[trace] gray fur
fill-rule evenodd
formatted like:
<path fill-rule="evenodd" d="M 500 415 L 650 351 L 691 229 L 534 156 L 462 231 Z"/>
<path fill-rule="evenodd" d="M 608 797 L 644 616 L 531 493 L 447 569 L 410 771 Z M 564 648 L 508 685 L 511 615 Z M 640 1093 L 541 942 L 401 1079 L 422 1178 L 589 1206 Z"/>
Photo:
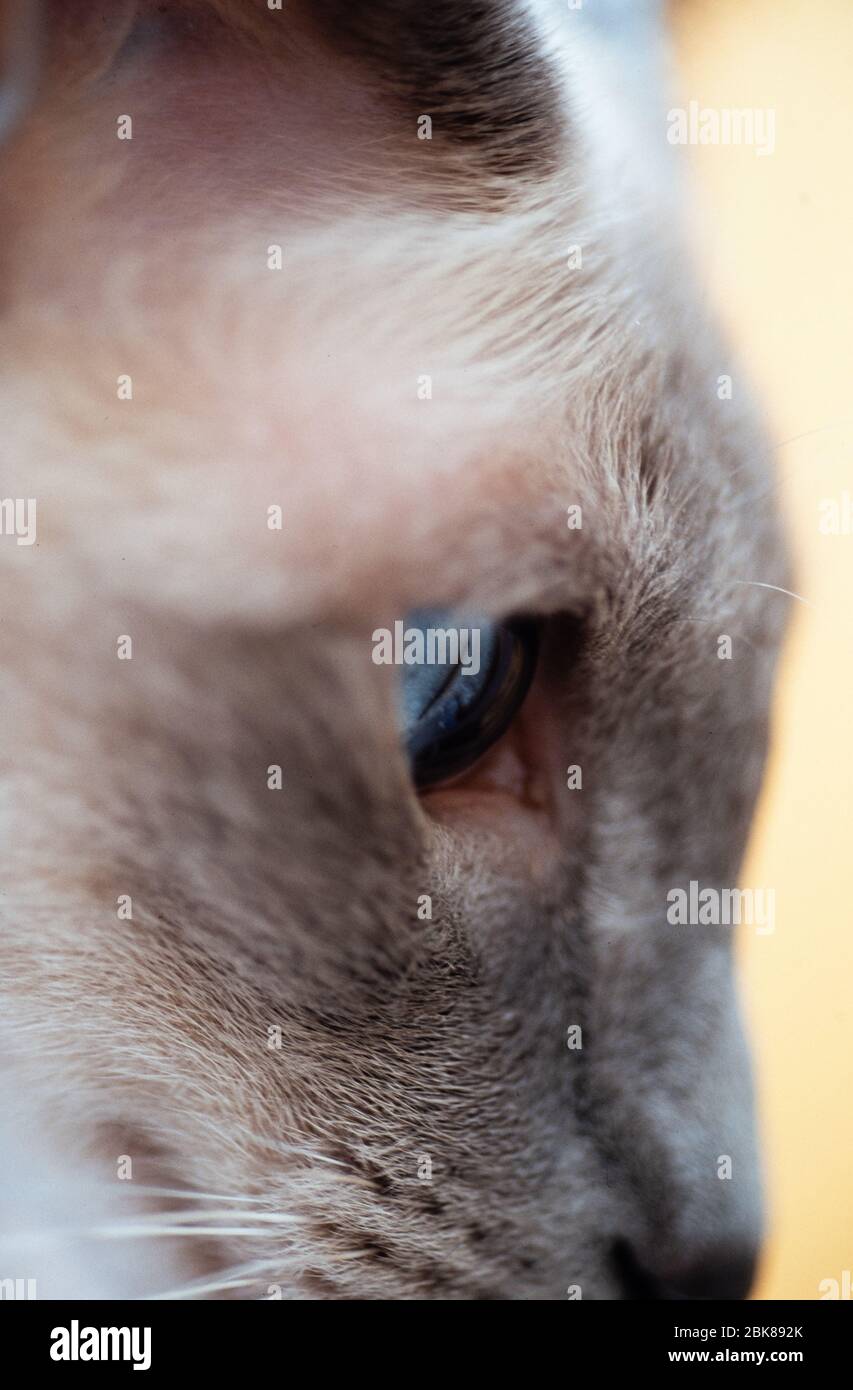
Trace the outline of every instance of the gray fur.
<path fill-rule="evenodd" d="M 447 6 L 454 46 L 423 49 L 439 126 L 442 93 L 453 91 L 450 138 L 459 150 L 435 169 L 369 69 L 371 28 L 342 87 L 356 100 L 323 156 L 337 165 L 323 183 L 285 120 L 267 150 L 243 145 L 248 109 L 223 131 L 200 124 L 199 159 L 170 176 L 171 141 L 182 133 L 157 124 L 163 98 L 119 73 L 68 95 L 42 119 L 65 133 L 62 166 L 84 185 L 94 163 L 107 190 L 63 188 L 65 219 L 50 216 L 63 175 L 35 125 L 11 156 L 10 185 L 26 189 L 29 223 L 6 211 L 9 357 L 1 398 L 12 448 L 2 495 L 37 494 L 40 545 L 28 554 L 3 539 L 3 1009 L 8 1039 L 7 1092 L 17 1096 L 40 1173 L 63 1156 L 70 1191 L 104 1185 L 104 1222 L 148 1213 L 164 1227 L 160 1262 L 145 1268 L 130 1236 L 128 1292 L 208 1289 L 216 1297 L 590 1299 L 628 1296 L 621 1250 L 667 1287 L 751 1258 L 761 1229 L 749 1072 L 731 977 L 731 931 L 665 921 L 667 890 L 691 880 L 735 885 L 765 757 L 773 671 L 788 600 L 751 582 L 787 582 L 765 448 L 737 368 L 735 400 L 720 402 L 715 381 L 733 369 L 696 298 L 679 249 L 673 203 L 602 174 L 619 150 L 597 147 L 595 57 L 580 45 L 559 69 L 520 5 L 489 41 L 508 46 L 499 88 L 490 88 L 486 163 L 477 162 L 477 29 L 471 62 L 446 74 L 432 70 L 468 32 L 461 7 Z M 499 615 L 523 609 L 546 618 L 541 676 L 520 732 L 542 788 L 533 807 L 470 811 L 466 802 L 418 803 L 396 740 L 392 673 L 369 662 L 371 630 L 412 607 L 458 605 Z M 252 1198 L 242 1235 L 167 1239 L 170 1206 L 142 1187 Z M 87 1249 L 66 1231 L 60 1260 L 34 1246 L 34 1272 L 69 1294 L 102 1286 Z M 139 115 L 133 176 L 111 172 L 126 152 L 97 154 L 118 100 Z M 317 28 L 299 11 L 275 61 L 312 63 Z M 506 159 L 516 110 L 541 119 L 541 135 Z M 115 376 L 132 362 L 139 404 L 109 401 Z M 280 237 L 286 248 L 283 282 L 273 281 L 258 250 Z M 430 414 L 411 404 L 416 371 L 435 370 Z M 584 269 L 573 279 L 557 266 L 568 242 L 583 241 Z M 266 502 L 284 502 L 284 537 L 263 528 Z M 134 1182 L 116 1183 L 121 1154 L 137 1156 Z M 116 637 L 134 635 L 134 660 L 115 659 Z M 565 789 L 568 764 L 583 766 L 583 791 Z M 205 178 L 222 175 L 221 206 L 205 196 Z M 335 62 L 334 30 L 323 39 L 320 70 Z M 132 922 L 116 920 L 118 894 L 131 894 Z M 733 661 L 719 661 L 716 637 L 733 635 Z M 229 62 L 256 62 L 253 47 L 228 49 Z M 566 1048 L 566 1028 L 583 1027 L 583 1050 Z M 566 530 L 566 506 L 580 504 L 579 532 Z M 734 1180 L 720 1181 L 719 1155 L 732 1155 Z M 418 21 L 391 7 L 418 45 Z M 282 791 L 268 790 L 266 769 L 278 764 Z"/>

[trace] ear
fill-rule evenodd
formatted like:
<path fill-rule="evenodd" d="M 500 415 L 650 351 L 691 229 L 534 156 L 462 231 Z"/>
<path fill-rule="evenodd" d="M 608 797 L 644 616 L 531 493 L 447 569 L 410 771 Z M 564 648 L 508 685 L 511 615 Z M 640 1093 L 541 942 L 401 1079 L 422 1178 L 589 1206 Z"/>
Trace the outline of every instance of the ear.
<path fill-rule="evenodd" d="M 433 163 L 438 155 L 471 156 L 471 171 L 481 176 L 542 178 L 557 171 L 566 110 L 543 30 L 535 11 L 518 0 L 434 0 L 428 5 L 412 0 L 311 0 L 310 10 L 326 41 L 343 55 L 356 59 L 370 73 L 371 83 L 397 111 L 401 128 L 412 132 L 419 117 L 431 118 L 430 153 Z"/>

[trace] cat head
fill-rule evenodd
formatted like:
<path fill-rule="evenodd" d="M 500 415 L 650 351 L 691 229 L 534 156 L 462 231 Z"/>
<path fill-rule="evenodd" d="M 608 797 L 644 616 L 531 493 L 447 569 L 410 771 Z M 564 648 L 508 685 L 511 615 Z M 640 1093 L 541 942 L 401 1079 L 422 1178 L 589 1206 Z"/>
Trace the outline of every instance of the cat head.
<path fill-rule="evenodd" d="M 679 184 L 670 166 L 654 9 L 526 4 L 301 4 L 267 10 L 221 3 L 43 6 L 42 79 L 33 109 L 4 149 L 4 498 L 36 501 L 34 544 L 2 540 L 10 864 L 4 874 L 11 1090 L 34 1133 L 46 1182 L 99 1191 L 108 1223 L 149 1223 L 158 1257 L 127 1236 L 126 1287 L 254 1297 L 499 1298 L 742 1296 L 748 1285 L 761 1225 L 749 1072 L 732 979 L 733 918 L 755 908 L 733 894 L 761 776 L 787 574 L 764 442 L 742 373 L 702 307 L 681 241 Z M 499 624 L 519 616 L 536 621 L 540 652 L 530 691 L 508 733 L 457 782 L 418 794 L 399 733 L 399 667 L 374 662 L 372 635 L 424 607 Z M 88 1242 L 70 1280 L 43 1256 L 44 1279 L 70 1295 L 105 1278 Z"/>

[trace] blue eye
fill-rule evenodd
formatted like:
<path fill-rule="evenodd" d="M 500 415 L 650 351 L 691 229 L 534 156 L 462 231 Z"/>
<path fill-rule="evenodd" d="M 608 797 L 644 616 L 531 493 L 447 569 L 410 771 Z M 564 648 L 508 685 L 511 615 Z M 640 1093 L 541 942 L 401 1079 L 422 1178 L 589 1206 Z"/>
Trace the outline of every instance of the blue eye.
<path fill-rule="evenodd" d="M 401 679 L 400 708 L 404 737 L 416 785 L 422 789 L 453 778 L 468 770 L 501 737 L 520 708 L 533 678 L 538 651 L 538 627 L 529 619 L 515 619 L 500 623 L 478 621 L 457 624 L 447 612 L 418 612 L 397 628 Z"/>

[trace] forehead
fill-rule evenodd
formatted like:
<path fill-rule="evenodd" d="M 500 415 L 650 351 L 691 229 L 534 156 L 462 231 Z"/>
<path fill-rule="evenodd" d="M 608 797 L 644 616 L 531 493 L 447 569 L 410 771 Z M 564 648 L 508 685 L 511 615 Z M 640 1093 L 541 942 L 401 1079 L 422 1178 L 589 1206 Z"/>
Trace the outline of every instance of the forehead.
<path fill-rule="evenodd" d="M 702 500 L 680 510 L 681 539 L 704 530 L 735 459 L 746 466 L 736 417 L 714 421 L 711 354 L 698 342 L 666 267 L 667 219 L 650 226 L 643 205 L 613 215 L 616 192 L 599 167 L 593 136 L 571 119 L 571 71 L 560 67 L 538 6 L 446 7 L 425 41 L 419 7 L 393 7 L 421 60 L 405 68 L 409 89 L 382 58 L 384 7 L 324 5 L 239 48 L 195 27 L 133 37 L 138 6 L 68 8 L 55 44 L 73 54 L 77 24 L 101 54 L 74 85 L 47 84 L 43 108 L 10 157 L 11 181 L 27 195 L 26 223 L 9 253 L 19 352 L 33 408 L 20 423 L 19 458 L 38 461 L 45 535 L 73 521 L 76 543 L 118 583 L 124 571 L 140 576 L 168 601 L 266 620 L 373 618 L 379 609 L 464 604 L 500 611 L 571 606 L 648 568 L 679 498 L 701 488 Z M 530 134 L 522 164 L 509 160 L 504 110 Z M 131 376 L 134 400 L 104 399 L 103 380 Z M 233 19 L 234 6 L 175 6 L 173 12 Z M 423 104 L 434 107 L 433 142 L 417 138 Z M 132 140 L 115 139 L 116 111 L 133 117 Z M 569 528 L 569 507 L 581 507 L 583 522 Z M 714 582 L 707 564 L 693 578 Z"/>

